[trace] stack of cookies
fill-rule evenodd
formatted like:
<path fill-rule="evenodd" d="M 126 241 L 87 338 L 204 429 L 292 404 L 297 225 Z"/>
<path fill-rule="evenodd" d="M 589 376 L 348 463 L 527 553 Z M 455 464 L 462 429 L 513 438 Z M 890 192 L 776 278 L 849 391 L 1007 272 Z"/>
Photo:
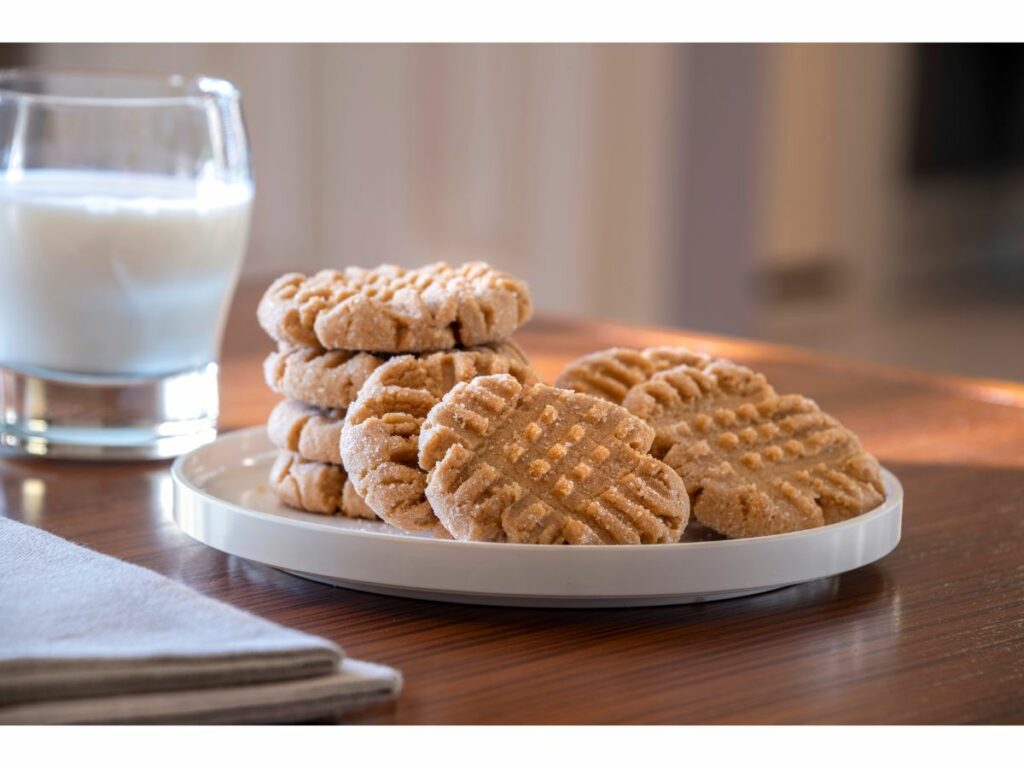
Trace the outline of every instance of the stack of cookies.
<path fill-rule="evenodd" d="M 877 506 L 885 498 L 878 465 L 851 433 L 802 395 L 778 395 L 763 376 L 736 364 L 680 348 L 612 349 L 588 355 L 567 366 L 554 387 L 544 384 L 521 349 L 508 336 L 532 315 L 526 284 L 479 262 L 453 268 L 443 263 L 409 271 L 394 266 L 281 276 L 265 293 L 258 312 L 261 325 L 280 345 L 264 364 L 268 386 L 286 397 L 272 412 L 267 431 L 280 452 L 271 474 L 271 488 L 285 504 L 311 512 L 379 519 L 402 530 L 461 540 L 527 543 L 638 544 L 679 542 L 691 515 L 724 537 L 744 537 L 790 532 L 841 521 Z"/>
<path fill-rule="evenodd" d="M 510 372 L 528 382 L 536 377 L 523 352 L 506 338 L 532 315 L 532 304 L 525 284 L 480 262 L 453 268 L 441 263 L 410 271 L 394 266 L 321 272 L 315 275 L 287 274 L 272 283 L 259 304 L 258 321 L 279 347 L 264 361 L 266 384 L 285 398 L 274 409 L 268 421 L 268 435 L 280 452 L 270 477 L 271 488 L 285 504 L 310 512 L 385 519 L 409 531 L 435 527 L 432 516 L 416 509 L 417 479 L 395 474 L 411 462 L 415 466 L 417 433 L 409 419 L 425 416 L 428 404 L 393 398 L 395 382 L 411 377 L 437 400 L 458 381 L 484 373 Z M 355 412 L 365 414 L 352 428 L 361 435 L 370 431 L 377 442 L 355 443 L 348 460 L 342 456 L 342 433 Z M 375 382 L 368 390 L 379 397 L 358 399 L 365 385 Z M 375 418 L 365 415 L 376 406 Z"/>

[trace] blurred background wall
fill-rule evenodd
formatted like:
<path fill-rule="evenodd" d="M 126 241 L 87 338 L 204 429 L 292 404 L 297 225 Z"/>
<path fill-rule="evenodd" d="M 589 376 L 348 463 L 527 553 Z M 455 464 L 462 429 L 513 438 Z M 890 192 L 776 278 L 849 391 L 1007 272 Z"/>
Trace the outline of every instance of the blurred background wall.
<path fill-rule="evenodd" d="M 1018 46 L 780 45 L 32 45 L 0 46 L 0 65 L 139 68 L 225 76 L 241 88 L 254 159 L 257 194 L 247 271 L 257 281 L 287 270 L 484 258 L 529 280 L 540 308 L 553 312 L 690 328 L 797 344 L 840 354 L 943 371 L 1024 379 L 1024 59 Z"/>

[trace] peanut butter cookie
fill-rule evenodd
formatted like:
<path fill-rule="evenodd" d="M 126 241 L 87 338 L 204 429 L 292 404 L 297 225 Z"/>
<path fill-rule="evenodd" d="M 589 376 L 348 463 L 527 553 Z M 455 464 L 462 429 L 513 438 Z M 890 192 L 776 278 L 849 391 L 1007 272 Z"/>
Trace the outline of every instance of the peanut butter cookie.
<path fill-rule="evenodd" d="M 331 349 L 391 353 L 431 351 L 503 340 L 532 316 L 532 304 L 527 284 L 482 262 L 471 262 L 455 268 L 441 262 L 413 270 L 387 264 L 373 269 L 349 268 L 342 271 L 326 270 L 309 277 L 292 272 L 277 279 L 264 294 L 257 311 L 260 324 L 278 342 Z"/>
<path fill-rule="evenodd" d="M 344 411 L 325 410 L 293 400 L 283 400 L 274 408 L 268 420 L 267 431 L 270 441 L 280 449 L 297 454 L 307 460 L 331 464 L 341 465 L 340 441 L 344 420 Z"/>
<path fill-rule="evenodd" d="M 363 352 L 352 352 L 341 350 L 326 350 L 316 347 L 295 347 L 282 344 L 265 359 L 264 372 L 267 385 L 274 391 L 292 399 L 323 408 L 345 409 L 354 401 L 362 385 L 372 372 L 388 358 Z"/>
<path fill-rule="evenodd" d="M 426 495 L 445 528 L 458 540 L 500 541 L 548 544 L 641 544 L 679 541 L 687 520 L 690 504 L 681 479 L 670 467 L 647 454 L 655 435 L 653 429 L 621 407 L 597 398 L 541 384 L 525 386 L 509 375 L 491 375 L 458 384 L 430 412 L 420 431 L 420 466 L 429 470 Z"/>
<path fill-rule="evenodd" d="M 348 482 L 343 466 L 305 460 L 296 454 L 281 450 L 272 468 L 269 479 L 271 488 L 281 501 L 289 506 L 308 512 L 327 515 L 341 515 L 357 518 L 376 519 L 376 515 L 365 504 Z"/>
<path fill-rule="evenodd" d="M 690 495 L 695 519 L 728 537 L 752 537 L 797 531 L 842 521 L 878 506 L 885 498 L 877 461 L 862 448 L 856 437 L 810 400 L 798 395 L 777 395 L 762 375 L 728 361 L 718 361 L 702 369 L 684 365 L 655 374 L 650 381 L 635 386 L 624 399 L 623 406 L 655 428 L 652 454 L 679 472 Z"/>
<path fill-rule="evenodd" d="M 685 364 L 700 368 L 707 367 L 713 359 L 706 355 L 681 347 L 662 346 L 643 349 L 612 348 L 588 354 L 569 364 L 555 382 L 556 386 L 605 399 L 619 405 L 631 387 L 649 380 L 657 372 Z"/>

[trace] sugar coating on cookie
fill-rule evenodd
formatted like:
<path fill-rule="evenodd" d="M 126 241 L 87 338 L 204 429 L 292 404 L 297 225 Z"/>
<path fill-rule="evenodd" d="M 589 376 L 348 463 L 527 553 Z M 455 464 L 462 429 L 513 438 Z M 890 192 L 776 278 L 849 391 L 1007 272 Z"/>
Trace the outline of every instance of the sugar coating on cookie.
<path fill-rule="evenodd" d="M 684 347 L 661 346 L 638 349 L 616 347 L 588 354 L 568 364 L 555 382 L 556 386 L 605 399 L 620 405 L 627 392 L 634 386 L 648 380 L 658 372 L 684 364 L 700 368 L 707 367 L 714 359 Z"/>
<path fill-rule="evenodd" d="M 762 375 L 728 361 L 718 361 L 702 369 L 686 365 L 661 372 L 630 390 L 622 405 L 652 426 L 656 432 L 651 454 L 673 467 L 681 476 L 691 496 L 694 518 L 731 538 L 769 535 L 808 529 L 848 519 L 878 506 L 885 498 L 877 460 L 862 449 L 857 437 L 807 398 L 797 395 L 778 395 Z"/>
<path fill-rule="evenodd" d="M 458 540 L 495 541 L 547 544 L 647 544 L 679 541 L 688 518 L 689 500 L 681 478 L 668 466 L 647 453 L 655 436 L 653 429 L 621 407 L 601 399 L 541 384 L 524 386 L 511 375 L 491 375 L 457 385 L 429 413 L 419 435 L 420 466 L 429 471 L 426 495 L 445 528 Z"/>
<path fill-rule="evenodd" d="M 344 420 L 344 411 L 323 409 L 293 400 L 283 400 L 274 408 L 268 420 L 267 433 L 271 442 L 280 449 L 295 453 L 308 460 L 341 465 L 340 443 Z"/>
<path fill-rule="evenodd" d="M 377 518 L 351 486 L 343 467 L 327 463 L 308 461 L 293 453 L 281 451 L 272 467 L 269 478 L 271 489 L 280 500 L 287 505 L 300 510 L 325 515 L 342 515 L 350 517 L 373 519 Z"/>
<path fill-rule="evenodd" d="M 267 385 L 272 390 L 289 398 L 323 408 L 345 409 L 354 401 L 363 383 L 388 358 L 369 353 L 338 350 L 327 350 L 317 347 L 298 347 L 281 344 L 277 350 L 271 353 L 264 362 L 264 374 Z"/>
<path fill-rule="evenodd" d="M 506 373 L 527 384 L 540 379 L 518 347 L 507 343 L 494 347 L 480 347 L 417 356 L 407 355 L 394 358 L 378 368 L 365 383 L 357 399 L 348 409 L 341 441 L 341 454 L 356 490 L 382 519 L 406 531 L 432 531 L 447 538 L 425 495 L 426 473 L 418 463 L 419 428 L 430 410 L 457 384 L 483 375 Z"/>
<path fill-rule="evenodd" d="M 532 302 L 527 284 L 482 262 L 470 262 L 455 268 L 441 262 L 410 271 L 392 264 L 368 269 L 325 270 L 309 277 L 296 273 L 283 275 L 269 287 L 258 306 L 257 317 L 264 330 L 279 342 L 332 349 L 392 353 L 429 351 L 481 344 L 504 339 L 532 316 Z"/>

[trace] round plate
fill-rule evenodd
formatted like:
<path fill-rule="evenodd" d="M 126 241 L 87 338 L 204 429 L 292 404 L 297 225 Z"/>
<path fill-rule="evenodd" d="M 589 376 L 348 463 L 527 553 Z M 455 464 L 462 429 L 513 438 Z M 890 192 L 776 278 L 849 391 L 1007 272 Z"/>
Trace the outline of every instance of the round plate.
<path fill-rule="evenodd" d="M 294 573 L 302 577 L 359 590 L 424 599 L 475 604 L 568 607 L 603 607 L 681 604 L 748 595 L 844 572 L 878 560 L 894 549 L 900 538 L 903 493 L 897 477 L 883 469 L 887 498 L 880 507 L 848 521 L 811 530 L 757 538 L 654 545 L 588 546 L 553 546 L 437 540 L 426 534 L 407 534 L 378 522 L 307 514 L 282 505 L 268 487 L 267 476 L 276 454 L 261 426 L 226 434 L 174 461 L 174 516 L 179 527 L 192 537 L 219 550 Z"/>

